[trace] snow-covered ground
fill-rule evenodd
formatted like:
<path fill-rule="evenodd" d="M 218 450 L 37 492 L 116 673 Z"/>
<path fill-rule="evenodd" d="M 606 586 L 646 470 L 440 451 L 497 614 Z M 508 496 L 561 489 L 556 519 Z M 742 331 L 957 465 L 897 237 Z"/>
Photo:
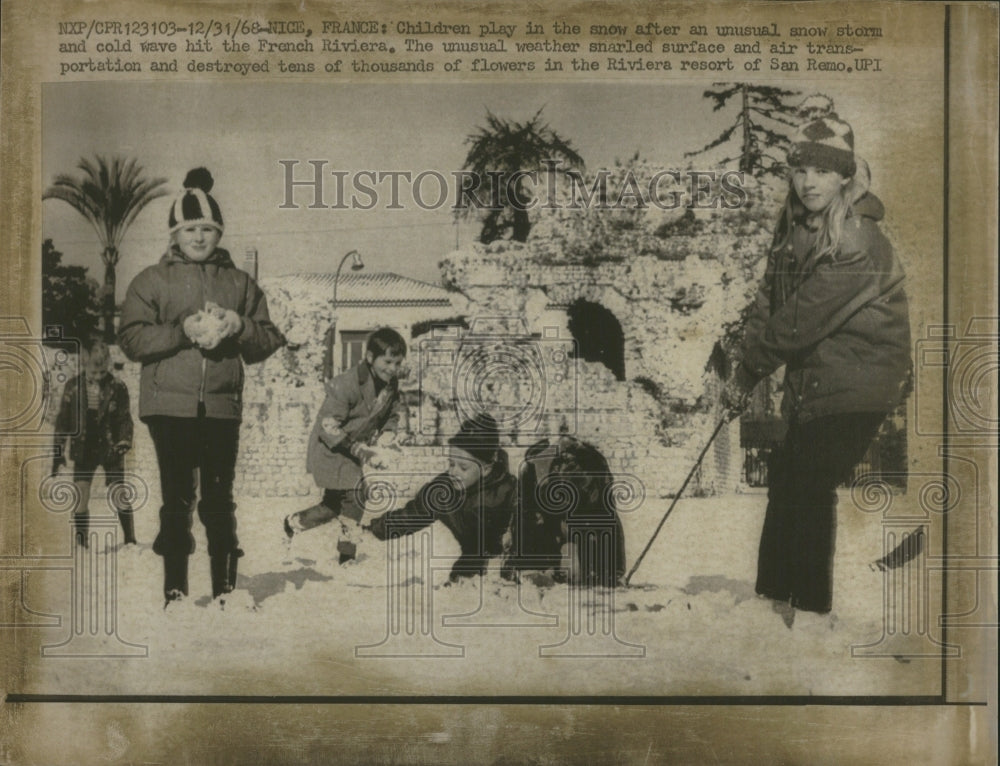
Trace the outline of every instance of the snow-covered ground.
<path fill-rule="evenodd" d="M 151 551 L 159 499 L 154 493 L 136 516 L 140 546 L 95 555 L 96 565 L 117 564 L 117 637 L 148 649 L 148 657 L 42 657 L 19 693 L 278 695 L 532 695 L 893 695 L 939 693 L 940 661 L 907 657 L 907 646 L 927 647 L 927 639 L 890 631 L 874 657 L 852 657 L 852 648 L 883 639 L 884 575 L 868 565 L 883 554 L 881 517 L 855 508 L 847 491 L 841 492 L 833 614 L 796 613 L 792 626 L 753 590 L 757 544 L 766 498 L 762 490 L 749 493 L 681 500 L 628 588 L 609 591 L 571 590 L 562 585 L 510 584 L 496 573 L 455 586 L 444 585 L 458 546 L 444 527 L 435 526 L 401 553 L 370 537 L 361 540 L 356 561 L 337 563 L 338 523 L 319 528 L 285 542 L 282 517 L 306 504 L 300 498 L 239 499 L 239 534 L 246 553 L 240 564 L 238 588 L 222 608 L 211 600 L 206 546 L 199 521 L 193 522 L 199 550 L 190 560 L 190 597 L 163 609 L 161 559 Z M 629 567 L 645 544 L 670 501 L 652 499 L 624 518 Z M 67 614 L 71 584 L 66 572 L 51 579 Z M 40 630 L 42 645 L 67 638 L 68 619 L 59 627 Z M 126 654 L 138 652 L 110 637 L 101 644 Z M 103 497 L 92 498 L 93 513 L 108 512 Z M 394 630 L 389 609 L 394 600 L 401 620 Z"/>

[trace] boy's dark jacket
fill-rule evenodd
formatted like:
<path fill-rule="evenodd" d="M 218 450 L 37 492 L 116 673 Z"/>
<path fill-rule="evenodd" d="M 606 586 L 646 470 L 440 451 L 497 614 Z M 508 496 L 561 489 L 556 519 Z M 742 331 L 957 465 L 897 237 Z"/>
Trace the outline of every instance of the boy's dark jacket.
<path fill-rule="evenodd" d="M 825 415 L 855 412 L 888 412 L 898 405 L 904 396 L 911 369 L 909 319 L 903 272 L 890 244 L 877 225 L 883 214 L 883 204 L 871 193 L 861 193 L 844 223 L 840 249 L 832 256 L 817 258 L 811 247 L 812 238 L 805 224 L 796 223 L 788 246 L 770 251 L 766 275 L 759 289 L 746 329 L 741 367 L 754 381 L 766 376 L 782 365 L 786 365 L 783 413 L 804 422 Z"/>
<path fill-rule="evenodd" d="M 142 363 L 140 390 L 140 418 L 158 415 L 178 417 L 197 417 L 200 401 L 204 402 L 205 414 L 209 418 L 240 419 L 242 415 L 243 363 L 261 362 L 284 344 L 284 338 L 270 320 L 264 293 L 250 275 L 235 267 L 226 249 L 218 248 L 203 262 L 189 261 L 175 245 L 156 264 L 146 268 L 135 277 L 128 289 L 122 311 L 119 333 L 120 346 L 128 358 Z M 243 320 L 243 330 L 236 336 L 226 338 L 216 348 L 206 351 L 195 346 L 183 331 L 183 321 L 203 308 L 208 300 L 236 312 Z"/>
<path fill-rule="evenodd" d="M 509 527 L 517 501 L 517 490 L 515 478 L 509 473 L 507 453 L 500 449 L 498 462 L 481 483 L 466 490 L 457 508 L 452 501 L 457 497 L 451 480 L 447 473 L 440 474 L 421 488 L 414 499 L 398 510 L 391 511 L 373 520 L 370 529 L 377 538 L 384 539 L 411 534 L 439 520 L 454 534 L 461 548 L 461 555 L 452 568 L 451 579 L 485 573 L 488 559 L 503 554 L 503 538 Z"/>
<path fill-rule="evenodd" d="M 325 383 L 326 395 L 317 415 L 309 441 L 307 456 L 307 470 L 312 474 L 317 485 L 326 489 L 355 489 L 364 475 L 359 460 L 348 451 L 352 443 L 368 441 L 383 430 L 406 431 L 409 412 L 399 393 L 397 380 L 385 385 L 380 395 L 376 396 L 373 375 L 367 362 L 363 361 Z M 332 427 L 324 428 L 324 420 Z"/>
<path fill-rule="evenodd" d="M 85 449 L 88 440 L 97 438 L 97 452 L 103 465 L 113 465 L 121 461 L 121 454 L 115 450 L 115 445 L 126 445 L 131 448 L 133 437 L 133 422 L 130 412 L 130 401 L 127 386 L 107 371 L 99 380 L 100 399 L 97 403 L 97 420 L 98 434 L 87 433 L 87 418 L 80 416 L 87 412 L 90 402 L 88 402 L 85 374 L 81 373 L 68 381 L 64 389 L 55 425 L 55 434 L 71 434 L 69 456 L 75 463 L 85 459 L 86 453 L 95 454 Z M 65 463 L 65 455 L 55 458 L 54 467 Z"/>

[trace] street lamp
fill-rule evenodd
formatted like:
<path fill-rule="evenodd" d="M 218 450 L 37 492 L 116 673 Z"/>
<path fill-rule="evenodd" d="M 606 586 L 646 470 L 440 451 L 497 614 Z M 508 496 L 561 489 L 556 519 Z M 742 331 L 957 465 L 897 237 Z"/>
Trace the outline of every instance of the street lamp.
<path fill-rule="evenodd" d="M 323 365 L 323 376 L 325 381 L 333 377 L 335 347 L 336 343 L 336 310 L 337 292 L 341 271 L 348 259 L 353 259 L 349 268 L 353 271 L 360 271 L 365 267 L 358 250 L 351 250 L 344 255 L 339 264 L 335 275 L 333 287 L 333 297 L 331 307 L 332 319 L 330 327 L 327 333 Z"/>

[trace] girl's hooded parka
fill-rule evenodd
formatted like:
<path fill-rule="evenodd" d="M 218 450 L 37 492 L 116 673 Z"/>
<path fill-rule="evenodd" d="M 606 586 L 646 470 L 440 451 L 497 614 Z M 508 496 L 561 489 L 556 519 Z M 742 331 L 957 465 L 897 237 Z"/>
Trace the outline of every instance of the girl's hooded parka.
<path fill-rule="evenodd" d="M 854 412 L 889 412 L 902 401 L 911 373 L 910 338 L 907 298 L 903 288 L 904 274 L 891 245 L 877 226 L 885 211 L 879 199 L 867 191 L 867 178 L 861 173 L 855 180 L 854 203 L 844 223 L 840 247 L 834 255 L 817 258 L 814 249 L 815 234 L 803 218 L 796 221 L 786 245 L 770 251 L 766 276 L 761 285 L 746 328 L 742 365 L 745 373 L 758 381 L 785 363 L 783 413 L 786 418 L 806 422 L 825 415 Z"/>

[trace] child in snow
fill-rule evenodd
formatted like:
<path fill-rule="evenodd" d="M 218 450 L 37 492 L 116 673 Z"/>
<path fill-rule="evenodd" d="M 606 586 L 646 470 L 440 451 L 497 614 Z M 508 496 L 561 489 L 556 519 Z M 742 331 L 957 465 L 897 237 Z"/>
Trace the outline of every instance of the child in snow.
<path fill-rule="evenodd" d="M 747 326 L 740 364 L 723 392 L 723 403 L 736 415 L 743 410 L 757 382 L 786 364 L 782 410 L 789 428 L 783 445 L 771 456 L 768 502 L 760 545 L 756 592 L 796 609 L 825 613 L 832 608 L 832 574 L 835 532 L 836 487 L 863 456 L 887 414 L 901 402 L 910 373 L 910 333 L 903 270 L 877 223 L 883 216 L 883 204 L 870 191 L 866 164 L 855 158 L 852 128 L 832 113 L 805 123 L 798 131 L 789 155 L 790 187 L 769 255 L 767 270 Z"/>
<path fill-rule="evenodd" d="M 452 532 L 460 545 L 461 555 L 452 568 L 449 581 L 484 574 L 489 558 L 501 555 L 504 551 L 504 540 L 517 502 L 515 478 L 509 473 L 507 453 L 499 447 L 499 435 L 496 420 L 486 413 L 463 423 L 458 433 L 449 439 L 448 469 L 423 486 L 405 506 L 373 519 L 368 529 L 379 539 L 396 538 L 413 533 L 439 520 Z"/>
<path fill-rule="evenodd" d="M 395 446 L 398 435 L 407 433 L 408 409 L 400 396 L 398 378 L 407 349 L 404 338 L 392 328 L 384 327 L 373 332 L 366 341 L 365 358 L 357 365 L 327 382 L 325 399 L 318 413 L 308 446 L 307 468 L 324 492 L 320 503 L 286 517 L 284 524 L 286 535 L 290 538 L 297 533 L 331 521 L 336 517 L 351 520 L 356 528 L 363 516 L 365 491 L 361 463 L 366 462 L 374 468 L 385 468 L 389 457 L 388 451 Z M 353 530 L 341 521 L 348 543 Z"/>
<path fill-rule="evenodd" d="M 544 439 L 527 450 L 520 482 L 520 502 L 511 524 L 511 545 L 513 552 L 504 562 L 502 573 L 506 579 L 515 579 L 518 572 L 533 570 L 550 573 L 553 579 L 579 585 L 613 587 L 619 583 L 625 572 L 624 534 L 611 489 L 613 478 L 605 458 L 594 446 L 564 435 L 554 446 Z"/>
<path fill-rule="evenodd" d="M 186 175 L 184 189 L 169 209 L 170 246 L 159 262 L 138 274 L 128 288 L 122 312 L 119 334 L 120 346 L 129 359 L 141 362 L 140 417 L 148 426 L 157 453 L 163 506 L 160 510 L 160 528 L 152 549 L 164 559 L 164 593 L 168 603 L 188 594 L 188 558 L 196 549 L 191 526 L 198 484 L 202 489 L 197 511 L 207 533 L 213 598 L 229 592 L 235 587 L 238 558 L 243 555 L 238 542 L 232 490 L 242 410 L 243 364 L 263 361 L 284 343 L 284 337 L 270 321 L 266 299 L 253 277 L 235 267 L 227 251 L 217 246 L 224 229 L 220 207 L 210 193 L 214 181 L 208 170 L 199 167 Z"/>
<path fill-rule="evenodd" d="M 73 516 L 76 529 L 75 540 L 84 547 L 88 547 L 89 533 L 89 518 L 88 505 L 93 477 L 98 466 L 103 469 L 110 497 L 121 524 L 126 545 L 135 543 L 133 511 L 120 492 L 113 491 L 114 484 L 124 482 L 124 456 L 132 447 L 133 427 L 128 389 L 110 370 L 110 352 L 103 338 L 94 337 L 81 351 L 81 372 L 68 381 L 64 389 L 55 426 L 56 434 L 76 434 L 68 438 L 69 446 L 66 450 L 66 437 L 57 437 L 56 445 L 60 452 L 53 461 L 53 476 L 66 461 L 67 451 L 73 463 L 73 479 L 78 491 Z"/>

